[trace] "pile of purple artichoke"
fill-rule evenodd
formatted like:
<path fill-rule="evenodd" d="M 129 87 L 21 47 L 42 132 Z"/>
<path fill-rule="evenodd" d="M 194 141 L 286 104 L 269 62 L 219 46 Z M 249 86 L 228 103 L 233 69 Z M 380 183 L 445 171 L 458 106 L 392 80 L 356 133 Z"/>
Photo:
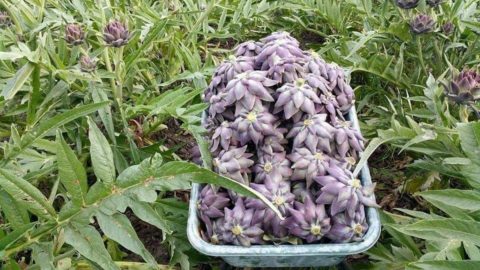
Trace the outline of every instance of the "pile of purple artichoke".
<path fill-rule="evenodd" d="M 234 192 L 208 185 L 203 187 L 197 205 L 203 225 L 202 234 L 205 240 L 214 244 L 229 244 L 247 246 L 254 244 L 312 243 L 360 241 L 368 229 L 365 213 L 365 206 L 378 207 L 372 196 L 374 186 L 363 186 L 360 180 L 353 176 L 351 170 L 364 146 L 364 138 L 344 117 L 354 102 L 353 90 L 346 81 L 344 71 L 334 64 L 327 63 L 316 54 L 300 49 L 298 41 L 285 32 L 276 32 L 258 42 L 250 41 L 240 44 L 233 55 L 219 65 L 213 75 L 212 81 L 204 93 L 204 99 L 209 105 L 205 125 L 210 133 L 210 148 L 215 172 L 247 185 L 262 194 L 278 208 L 286 219 L 281 219 L 258 199 L 241 197 Z"/>

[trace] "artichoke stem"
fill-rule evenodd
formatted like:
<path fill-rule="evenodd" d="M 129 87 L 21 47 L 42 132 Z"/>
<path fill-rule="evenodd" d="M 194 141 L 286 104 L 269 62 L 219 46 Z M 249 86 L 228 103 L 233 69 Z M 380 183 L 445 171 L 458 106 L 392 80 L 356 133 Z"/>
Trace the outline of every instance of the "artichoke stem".
<path fill-rule="evenodd" d="M 459 113 L 459 117 L 461 121 L 461 122 L 468 123 L 468 115 L 469 117 L 468 105 L 460 105 Z"/>
<path fill-rule="evenodd" d="M 418 35 L 416 40 L 417 46 L 417 51 L 418 57 L 420 61 L 421 66 L 424 71 L 425 75 L 428 76 L 428 72 L 424 62 L 423 56 L 422 47 L 421 37 L 419 36 Z"/>

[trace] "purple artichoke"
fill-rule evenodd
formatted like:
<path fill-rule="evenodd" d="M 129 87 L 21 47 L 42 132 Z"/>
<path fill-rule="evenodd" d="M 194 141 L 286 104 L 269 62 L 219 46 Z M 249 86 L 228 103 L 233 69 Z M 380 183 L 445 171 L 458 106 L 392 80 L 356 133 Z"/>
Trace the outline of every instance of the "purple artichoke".
<path fill-rule="evenodd" d="M 97 63 L 96 62 L 95 60 L 91 58 L 87 55 L 82 55 L 80 59 L 80 69 L 85 72 L 93 72 L 96 68 Z"/>
<path fill-rule="evenodd" d="M 241 145 L 244 145 L 251 141 L 257 145 L 263 140 L 264 136 L 275 135 L 275 130 L 273 125 L 276 120 L 275 116 L 274 116 L 267 111 L 259 112 L 253 111 L 248 112 L 244 112 L 239 115 L 232 125 L 233 128 L 237 131 L 238 135 L 238 139 Z"/>
<path fill-rule="evenodd" d="M 291 217 L 287 218 L 282 224 L 289 229 L 289 233 L 305 240 L 309 243 L 320 241 L 331 229 L 330 220 L 327 215 L 325 210 L 324 205 L 315 205 L 309 197 L 305 197 L 305 203 L 294 202 L 295 208 L 290 210 Z"/>
<path fill-rule="evenodd" d="M 235 56 L 240 57 L 238 56 L 243 56 L 252 57 L 256 56 L 261 52 L 263 45 L 261 42 L 249 41 L 240 44 L 234 49 L 235 51 Z"/>
<path fill-rule="evenodd" d="M 426 2 L 429 6 L 433 8 L 438 6 L 444 1 L 442 0 L 426 0 Z"/>
<path fill-rule="evenodd" d="M 230 200 L 227 193 L 214 190 L 211 185 L 207 185 L 203 187 L 203 188 L 200 194 L 200 198 L 197 203 L 197 207 L 200 213 L 200 217 L 204 220 L 210 218 L 214 219 L 215 218 L 224 217 L 223 209 L 229 205 Z"/>
<path fill-rule="evenodd" d="M 396 5 L 403 9 L 412 9 L 418 6 L 419 2 L 419 0 L 395 0 Z"/>
<path fill-rule="evenodd" d="M 203 164 L 203 161 L 201 155 L 200 149 L 198 145 L 194 145 L 191 149 L 191 161 L 196 164 L 200 166 L 204 165 Z"/>
<path fill-rule="evenodd" d="M 295 123 L 293 127 L 287 135 L 286 137 L 290 139 L 293 138 L 293 148 L 307 147 L 311 151 L 313 152 L 319 149 L 327 153 L 331 153 L 330 141 L 335 130 L 331 125 L 326 122 L 327 114 L 317 114 L 313 116 L 308 116 L 302 121 Z"/>
<path fill-rule="evenodd" d="M 265 44 L 271 42 L 273 42 L 279 40 L 284 40 L 297 46 L 298 48 L 299 44 L 300 43 L 287 32 L 283 31 L 278 31 L 280 32 L 274 32 L 268 36 L 264 38 L 263 37 L 260 41 Z"/>
<path fill-rule="evenodd" d="M 0 11 L 0 28 L 8 27 L 11 26 L 12 22 L 9 15 L 6 11 Z"/>
<path fill-rule="evenodd" d="M 343 113 L 348 112 L 354 102 L 354 94 L 353 90 L 347 82 L 345 77 L 345 73 L 341 68 L 334 64 L 328 64 L 316 54 L 314 52 L 310 61 L 305 66 L 306 71 L 311 73 L 305 77 L 307 82 L 312 88 L 317 89 L 320 93 L 328 98 L 333 94 L 334 94 L 336 100 L 334 105 Z"/>
<path fill-rule="evenodd" d="M 345 159 L 348 153 L 354 158 L 358 157 L 359 152 L 363 151 L 364 147 L 363 143 L 364 139 L 360 132 L 356 129 L 351 126 L 351 122 L 338 120 L 336 123 L 334 133 L 333 131 L 334 137 L 334 144 L 336 152 L 341 159 Z"/>
<path fill-rule="evenodd" d="M 235 104 L 235 115 L 237 115 L 244 110 L 251 111 L 255 109 L 261 109 L 262 101 L 267 102 L 273 102 L 274 100 L 270 93 L 270 87 L 278 83 L 277 82 L 266 78 L 266 72 L 258 71 L 249 71 L 238 75 L 228 83 L 225 90 L 226 90 L 228 94 L 226 98 L 227 105 Z"/>
<path fill-rule="evenodd" d="M 305 202 L 305 198 L 308 197 L 312 200 L 312 192 L 308 189 L 306 187 L 306 183 L 298 181 L 297 182 L 293 182 L 291 183 L 292 187 L 291 188 L 292 192 L 295 196 L 295 201 L 301 202 L 303 203 Z"/>
<path fill-rule="evenodd" d="M 330 163 L 330 157 L 322 152 L 311 151 L 307 148 L 296 148 L 293 153 L 288 156 L 293 164 L 292 169 L 294 169 L 291 180 L 306 180 L 307 188 L 310 188 L 313 178 L 319 175 L 325 175 L 328 167 Z"/>
<path fill-rule="evenodd" d="M 290 161 L 286 157 L 285 152 L 280 152 L 278 153 L 274 153 L 271 155 L 265 154 L 263 153 L 258 155 L 258 160 L 255 165 L 253 170 L 255 173 L 255 183 L 263 183 L 267 181 L 271 181 L 277 183 L 287 180 L 292 175 L 292 171 L 290 167 Z"/>
<path fill-rule="evenodd" d="M 210 116 L 217 119 L 217 120 L 222 121 L 225 119 L 232 120 L 234 119 L 234 113 L 233 109 L 229 108 L 227 104 L 227 98 L 228 94 L 226 93 L 220 93 L 215 95 L 211 96 L 209 100 L 210 106 L 208 110 Z"/>
<path fill-rule="evenodd" d="M 254 209 L 246 209 L 244 205 L 243 199 L 239 198 L 235 203 L 235 207 L 231 210 L 225 207 L 225 216 L 222 230 L 224 235 L 222 235 L 224 243 L 232 243 L 236 245 L 249 246 L 252 244 L 258 244 L 262 242 L 263 231 L 261 228 L 261 224 L 260 220 L 255 221 L 253 218 L 254 213 Z"/>
<path fill-rule="evenodd" d="M 274 113 L 277 113 L 283 111 L 285 119 L 289 119 L 293 117 L 294 122 L 300 120 L 304 113 L 311 115 L 315 115 L 315 104 L 321 103 L 321 101 L 313 89 L 302 79 L 298 79 L 295 83 L 289 83 L 285 84 L 277 90 L 278 98 L 275 104 Z"/>
<path fill-rule="evenodd" d="M 435 26 L 435 21 L 429 16 L 425 14 L 419 14 L 411 21 L 410 26 L 411 31 L 416 34 L 421 34 L 433 31 L 433 30 Z"/>
<path fill-rule="evenodd" d="M 373 207 L 379 207 L 372 196 L 375 185 L 362 187 L 361 181 L 353 176 L 351 172 L 340 167 L 333 162 L 330 162 L 330 164 L 327 168 L 328 175 L 320 175 L 315 177 L 314 180 L 322 186 L 320 195 L 316 201 L 319 204 L 331 204 L 330 212 L 332 216 L 334 216 L 339 213 L 345 211 L 349 217 L 353 217 L 358 208 L 362 205 Z"/>
<path fill-rule="evenodd" d="M 238 58 L 232 55 L 226 60 L 221 63 L 217 68 L 214 73 L 210 84 L 207 88 L 204 93 L 204 100 L 208 101 L 213 95 L 217 95 L 226 91 L 225 88 L 229 81 L 233 79 L 237 75 L 241 73 L 253 70 L 253 57 L 248 57 L 240 56 Z"/>
<path fill-rule="evenodd" d="M 211 145 L 210 149 L 212 153 L 217 151 L 221 145 L 222 150 L 227 150 L 229 149 L 231 145 L 237 145 L 236 140 L 234 135 L 235 131 L 231 128 L 231 123 L 224 121 L 221 125 L 216 128 L 211 138 Z"/>
<path fill-rule="evenodd" d="M 111 21 L 106 27 L 105 25 L 103 36 L 106 43 L 114 47 L 121 47 L 127 44 L 128 41 L 130 37 L 130 34 L 126 25 L 125 25 L 119 21 Z"/>
<path fill-rule="evenodd" d="M 328 74 L 327 70 L 329 69 L 328 64 L 315 52 L 310 52 L 310 57 L 308 61 L 305 64 L 304 69 L 305 67 L 305 72 L 308 73 L 314 74 L 324 78 L 328 78 Z"/>
<path fill-rule="evenodd" d="M 348 216 L 343 213 L 338 214 L 332 218 L 333 224 L 330 231 L 326 236 L 333 241 L 337 243 L 341 243 L 355 241 L 361 241 L 364 235 L 368 229 L 368 225 L 366 221 L 365 214 L 363 205 L 355 213 L 352 218 Z"/>
<path fill-rule="evenodd" d="M 251 172 L 250 171 L 250 167 L 255 163 L 250 159 L 253 155 L 247 152 L 246 154 L 247 146 L 237 148 L 232 148 L 228 150 L 224 150 L 219 153 L 218 157 L 213 159 L 213 163 L 215 171 L 220 174 L 231 178 L 239 182 L 244 183 L 248 183 L 248 178 L 247 173 Z"/>
<path fill-rule="evenodd" d="M 285 139 L 284 134 L 286 130 L 282 128 L 278 128 L 275 124 L 273 131 L 274 134 L 265 136 L 263 140 L 261 141 L 259 145 L 258 150 L 259 155 L 261 153 L 265 155 L 272 155 L 275 153 L 281 153 L 285 151 L 285 145 L 289 142 Z"/>
<path fill-rule="evenodd" d="M 279 82 L 286 83 L 292 83 L 299 78 L 303 77 L 303 73 L 304 69 L 300 61 L 295 58 L 285 58 L 283 59 L 275 55 L 272 58 L 271 65 L 266 66 L 261 68 L 264 70 L 268 70 L 268 74 L 269 78 Z"/>
<path fill-rule="evenodd" d="M 280 211 L 284 215 L 286 215 L 293 201 L 295 196 L 290 192 L 290 187 L 289 182 L 285 181 L 277 182 L 271 180 L 267 180 L 262 184 L 256 184 L 254 183 L 250 184 L 251 187 L 259 192 L 272 202 Z M 254 208 L 258 210 L 265 209 L 266 205 L 260 200 L 251 198 L 247 198 L 245 201 L 246 208 Z"/>
<path fill-rule="evenodd" d="M 202 229 L 200 233 L 203 239 L 206 241 L 216 245 L 224 243 L 223 238 L 224 231 L 223 230 L 224 224 L 224 220 L 225 219 L 222 218 L 212 221 L 209 218 L 205 223 L 206 232 L 205 233 Z"/>
<path fill-rule="evenodd" d="M 450 35 L 454 32 L 455 27 L 453 23 L 449 21 L 450 22 L 446 22 L 442 27 L 442 31 L 445 35 L 449 36 Z"/>
<path fill-rule="evenodd" d="M 298 41 L 290 37 L 291 38 L 281 38 L 265 42 L 261 52 L 255 59 L 255 66 L 263 70 L 267 70 L 271 68 L 278 59 L 302 59 L 306 57 L 304 52 L 300 49 L 298 45 Z"/>
<path fill-rule="evenodd" d="M 219 65 L 202 97 L 209 105 L 204 126 L 211 136 L 210 150 L 213 155 L 213 167 L 215 172 L 247 185 L 262 194 L 276 206 L 286 219 L 282 220 L 259 199 L 245 198 L 230 190 L 217 191 L 210 185 L 202 190 L 198 203 L 200 218 L 203 222 L 202 238 L 214 244 L 230 244 L 246 246 L 267 243 L 279 244 L 288 243 L 292 244 L 331 241 L 335 242 L 360 241 L 368 227 L 365 220 L 364 206 L 378 207 L 373 197 L 374 185 L 362 186 L 360 180 L 354 178 L 351 171 L 363 147 L 363 137 L 359 131 L 351 127 L 344 117 L 354 102 L 354 92 L 348 83 L 345 71 L 335 64 L 326 63 L 317 53 L 301 51 L 298 41 L 285 32 L 276 32 L 258 42 L 248 41 L 237 45 L 233 56 Z M 448 92 L 463 93 L 465 88 L 478 90 L 478 76 L 467 72 L 448 84 Z M 395 1 L 406 9 L 417 5 L 418 1 Z"/>
<path fill-rule="evenodd" d="M 73 46 L 79 45 L 83 43 L 85 38 L 85 34 L 83 30 L 80 25 L 72 23 L 73 24 L 68 24 L 65 28 L 65 39 L 67 43 Z"/>
<path fill-rule="evenodd" d="M 464 70 L 454 77 L 451 81 L 447 83 L 443 82 L 447 96 L 454 101 L 460 104 L 471 104 L 480 99 L 480 74 L 473 69 L 471 70 Z"/>

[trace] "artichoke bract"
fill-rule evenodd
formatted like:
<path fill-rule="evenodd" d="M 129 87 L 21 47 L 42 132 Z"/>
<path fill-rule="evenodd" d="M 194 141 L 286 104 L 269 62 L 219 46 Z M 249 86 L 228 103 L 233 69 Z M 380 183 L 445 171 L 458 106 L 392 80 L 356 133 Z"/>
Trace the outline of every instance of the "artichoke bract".
<path fill-rule="evenodd" d="M 10 17 L 6 11 L 0 11 L 0 27 L 9 27 L 12 23 Z"/>
<path fill-rule="evenodd" d="M 103 36 L 106 43 L 114 47 L 121 47 L 127 44 L 128 41 L 130 37 L 130 34 L 126 25 L 125 25 L 119 21 L 111 21 L 106 27 L 105 25 Z"/>
<path fill-rule="evenodd" d="M 95 60 L 91 58 L 87 55 L 82 55 L 80 59 L 80 69 L 85 72 L 93 72 L 96 68 L 96 60 Z"/>
<path fill-rule="evenodd" d="M 418 0 L 395 0 L 396 5 L 403 9 L 411 9 L 417 7 L 420 1 Z"/>
<path fill-rule="evenodd" d="M 203 99 L 209 105 L 205 112 L 204 125 L 209 133 L 209 149 L 213 156 L 213 170 L 221 175 L 250 186 L 277 207 L 285 219 L 279 217 L 259 199 L 244 197 L 230 190 L 203 187 L 197 205 L 202 227 L 202 238 L 213 244 L 250 246 L 256 244 L 299 244 L 360 241 L 368 229 L 364 207 L 378 207 L 373 197 L 374 185 L 365 186 L 351 173 L 364 148 L 364 140 L 360 132 L 351 126 L 344 115 L 351 109 L 355 99 L 354 92 L 347 79 L 347 73 L 334 63 L 328 63 L 316 53 L 302 50 L 298 41 L 287 32 L 276 32 L 258 41 L 249 41 L 242 43 L 235 48 L 234 55 L 221 62 L 213 74 L 211 81 L 204 93 Z M 464 92 L 474 76 L 470 73 L 459 76 L 451 92 Z"/>
<path fill-rule="evenodd" d="M 428 15 L 424 14 L 419 14 L 411 21 L 410 26 L 411 31 L 416 34 L 420 34 L 427 33 L 433 31 L 434 28 L 436 23 L 433 18 Z"/>
<path fill-rule="evenodd" d="M 83 43 L 85 38 L 85 34 L 83 30 L 80 25 L 76 24 L 68 24 L 65 28 L 65 39 L 67 43 L 74 46 L 79 45 Z"/>
<path fill-rule="evenodd" d="M 440 5 L 443 1 L 444 0 L 426 0 L 426 3 L 431 7 L 436 7 Z"/>
<path fill-rule="evenodd" d="M 453 23 L 449 21 L 444 24 L 443 24 L 442 28 L 442 32 L 446 35 L 448 36 L 452 34 L 454 31 L 455 27 Z"/>
<path fill-rule="evenodd" d="M 256 56 L 262 51 L 263 43 L 254 41 L 248 41 L 238 45 L 234 50 L 235 50 L 235 56 L 243 56 L 252 57 Z"/>
<path fill-rule="evenodd" d="M 480 99 L 480 73 L 474 70 L 467 70 L 462 71 L 457 75 L 449 82 L 443 83 L 448 97 L 457 103 L 462 104 L 470 104 L 475 102 Z"/>

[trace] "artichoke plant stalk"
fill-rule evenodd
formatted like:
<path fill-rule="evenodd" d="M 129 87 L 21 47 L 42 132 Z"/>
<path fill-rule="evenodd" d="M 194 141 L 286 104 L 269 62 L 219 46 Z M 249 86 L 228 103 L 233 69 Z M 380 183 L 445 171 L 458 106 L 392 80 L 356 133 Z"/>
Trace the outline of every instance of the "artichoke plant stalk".
<path fill-rule="evenodd" d="M 118 89 L 114 78 L 110 78 L 110 83 L 112 91 L 115 101 L 114 103 L 121 115 L 122 122 L 125 134 L 126 134 L 129 141 L 130 149 L 133 155 L 134 162 L 139 163 L 141 160 L 136 146 L 133 137 L 132 131 L 128 128 L 128 124 L 125 115 L 122 104 L 123 104 L 122 86 L 121 80 L 118 80 L 121 74 L 120 72 L 116 72 L 116 76 L 119 83 Z M 110 48 L 106 47 L 103 52 L 104 62 L 108 72 L 112 72 L 113 71 L 109 53 Z M 117 68 L 121 62 L 117 61 L 118 57 L 123 58 L 123 47 L 120 47 L 115 59 L 113 60 Z M 105 13 L 105 8 L 100 8 L 101 12 L 101 20 L 103 26 L 107 24 Z M 98 7 L 103 7 L 102 1 L 96 1 Z M 99 38 L 99 42 L 103 42 L 102 38 Z M 116 140 L 113 140 L 114 146 L 116 145 Z"/>
<path fill-rule="evenodd" d="M 422 37 L 420 35 L 416 35 L 415 38 L 416 38 L 417 48 L 417 53 L 421 66 L 424 71 L 425 75 L 428 76 L 428 72 L 423 58 L 422 41 Z"/>

